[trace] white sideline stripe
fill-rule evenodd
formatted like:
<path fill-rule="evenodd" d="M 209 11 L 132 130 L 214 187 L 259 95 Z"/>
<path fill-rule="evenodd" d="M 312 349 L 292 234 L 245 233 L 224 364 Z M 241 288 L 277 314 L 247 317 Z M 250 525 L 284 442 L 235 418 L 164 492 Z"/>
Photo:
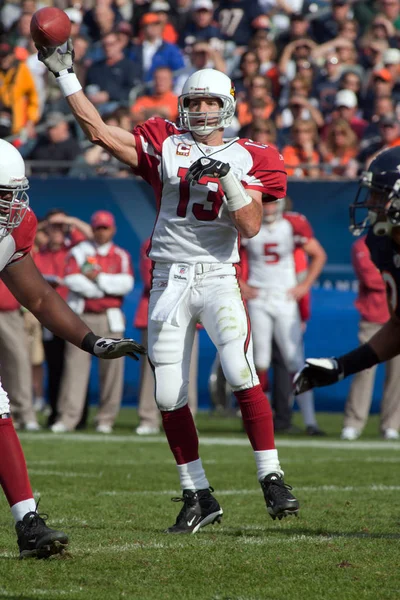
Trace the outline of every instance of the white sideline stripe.
<path fill-rule="evenodd" d="M 152 436 L 147 437 L 131 435 L 127 436 L 119 435 L 114 435 L 106 436 L 102 434 L 93 434 L 93 435 L 77 433 L 58 434 L 46 433 L 32 433 L 22 432 L 17 434 L 22 440 L 33 441 L 68 441 L 72 443 L 81 442 L 124 443 L 136 443 L 140 444 L 153 443 L 161 443 L 166 444 L 166 438 L 163 436 Z M 350 442 L 344 441 L 300 440 L 277 439 L 276 442 L 277 447 L 323 449 L 336 449 L 348 451 L 351 450 L 400 450 L 400 441 L 396 442 L 384 441 L 376 441 L 372 440 L 363 442 L 358 440 Z M 200 436 L 200 444 L 203 446 L 228 446 L 249 447 L 249 442 L 247 438 L 203 437 Z"/>
<path fill-rule="evenodd" d="M 29 474 L 38 475 L 49 476 L 57 476 L 71 478 L 75 478 L 77 477 L 97 479 L 101 478 L 103 476 L 103 472 L 95 473 L 97 474 L 91 473 L 81 473 L 75 472 L 57 471 L 47 470 L 29 469 Z"/>
<path fill-rule="evenodd" d="M 83 591 L 82 587 L 73 589 L 65 590 L 45 589 L 42 588 L 38 589 L 30 589 L 30 594 L 53 597 L 54 596 L 68 596 L 71 594 L 77 594 Z M 9 597 L 14 599 L 17 597 L 15 592 L 10 592 L 4 589 L 0 589 L 0 598 Z M 15 554 L 6 552 L 0 553 L 0 558 L 16 558 Z"/>
<path fill-rule="evenodd" d="M 373 492 L 392 491 L 400 491 L 400 486 L 395 485 L 391 486 L 378 484 L 373 484 L 369 486 L 339 486 L 333 485 L 311 486 L 295 486 L 295 491 L 318 492 L 354 492 L 369 491 Z M 118 491 L 114 490 L 106 490 L 96 493 L 100 496 L 152 496 L 159 495 L 178 496 L 177 490 L 162 490 L 154 491 L 146 490 L 145 491 L 131 490 L 133 491 L 125 490 Z M 215 492 L 216 496 L 249 495 L 260 494 L 260 489 L 253 489 L 219 490 Z"/>

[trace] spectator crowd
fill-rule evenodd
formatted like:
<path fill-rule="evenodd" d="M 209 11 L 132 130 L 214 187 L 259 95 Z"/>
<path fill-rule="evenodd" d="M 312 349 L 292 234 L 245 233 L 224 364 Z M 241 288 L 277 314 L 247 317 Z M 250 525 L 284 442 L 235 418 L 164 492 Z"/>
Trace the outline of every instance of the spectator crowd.
<path fill-rule="evenodd" d="M 77 75 L 87 94 L 107 122 L 130 130 L 151 116 L 160 115 L 172 121 L 177 120 L 177 99 L 186 78 L 198 68 L 213 67 L 229 75 L 234 83 L 237 95 L 237 114 L 226 135 L 239 135 L 278 147 L 284 157 L 289 176 L 301 178 L 354 178 L 379 150 L 400 145 L 400 0 L 315 0 L 219 0 L 138 0 L 87 0 L 77 3 L 72 0 L 37 1 L 33 0 L 8 0 L 0 9 L 0 134 L 12 141 L 31 164 L 33 173 L 127 177 L 134 175 L 101 148 L 88 147 L 71 118 L 53 77 L 39 61 L 29 28 L 32 14 L 42 6 L 53 4 L 65 10 L 71 21 Z"/>

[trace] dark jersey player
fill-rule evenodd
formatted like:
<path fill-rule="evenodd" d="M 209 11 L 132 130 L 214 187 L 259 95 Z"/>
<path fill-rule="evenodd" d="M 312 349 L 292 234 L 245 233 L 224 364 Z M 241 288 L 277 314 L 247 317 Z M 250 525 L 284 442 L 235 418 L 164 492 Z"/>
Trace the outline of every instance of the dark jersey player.
<path fill-rule="evenodd" d="M 389 360 L 400 353 L 400 146 L 381 152 L 371 163 L 367 171 L 363 173 L 358 194 L 350 209 L 351 229 L 356 236 L 368 228 L 366 242 L 371 254 L 372 260 L 381 273 L 386 284 L 388 301 L 391 318 L 367 343 L 348 353 L 337 358 L 306 359 L 304 368 L 294 377 L 295 393 L 300 394 L 312 388 L 333 384 L 346 377 L 385 361 Z M 362 197 L 366 189 L 367 195 Z"/>

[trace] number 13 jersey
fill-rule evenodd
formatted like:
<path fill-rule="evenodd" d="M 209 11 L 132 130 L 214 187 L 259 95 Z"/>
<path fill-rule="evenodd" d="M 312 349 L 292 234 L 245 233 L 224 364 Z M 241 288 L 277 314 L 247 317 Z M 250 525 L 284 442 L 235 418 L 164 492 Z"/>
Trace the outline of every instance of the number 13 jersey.
<path fill-rule="evenodd" d="M 199 158 L 206 156 L 229 164 L 234 174 L 246 189 L 259 191 L 277 198 L 285 198 L 287 178 L 282 157 L 276 149 L 244 139 L 235 138 L 219 146 L 207 146 L 194 140 L 190 132 L 180 129 L 170 122 L 155 116 L 133 130 L 138 156 L 138 166 L 134 171 L 151 185 L 155 193 L 157 204 L 157 216 L 148 257 L 157 262 L 216 263 L 235 263 L 239 261 L 238 242 L 238 233 L 230 217 L 224 198 L 224 192 L 217 178 L 202 177 L 196 185 L 189 185 L 185 178 L 188 169 Z"/>

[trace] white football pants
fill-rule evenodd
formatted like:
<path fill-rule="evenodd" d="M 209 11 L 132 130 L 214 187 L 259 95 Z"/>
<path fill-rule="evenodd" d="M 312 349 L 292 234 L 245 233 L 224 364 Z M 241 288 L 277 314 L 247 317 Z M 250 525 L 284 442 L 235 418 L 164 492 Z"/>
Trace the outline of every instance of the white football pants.
<path fill-rule="evenodd" d="M 265 291 L 260 290 L 259 297 L 248 301 L 248 308 L 251 322 L 254 347 L 254 359 L 257 369 L 266 370 L 270 367 L 273 337 L 278 346 L 287 369 L 292 375 L 302 368 L 304 364 L 304 357 L 302 325 L 297 301 L 288 298 L 285 293 Z M 297 402 L 299 406 L 306 426 L 316 426 L 316 421 L 314 405 L 314 397 L 311 390 L 295 397 Z M 294 395 L 291 402 L 295 400 Z"/>
<path fill-rule="evenodd" d="M 258 297 L 248 301 L 248 309 L 252 326 L 252 332 L 254 347 L 254 361 L 257 369 L 267 370 L 271 362 L 272 341 L 274 337 L 278 346 L 287 369 L 293 374 L 302 368 L 304 362 L 303 339 L 300 315 L 297 302 L 286 297 L 285 293 L 260 291 Z"/>
<path fill-rule="evenodd" d="M 220 355 L 223 372 L 233 390 L 241 390 L 253 387 L 259 383 L 255 370 L 253 359 L 249 320 L 242 300 L 234 266 L 226 264 L 196 264 L 195 275 L 189 291 L 180 304 L 178 313 L 179 327 L 164 322 L 154 321 L 150 318 L 155 305 L 167 285 L 169 273 L 169 265 L 157 263 L 153 272 L 153 281 L 149 305 L 148 338 L 148 356 L 154 368 L 155 380 L 155 397 L 159 409 L 165 411 L 177 410 L 187 403 L 190 362 L 193 340 L 197 323 L 201 322 Z"/>

